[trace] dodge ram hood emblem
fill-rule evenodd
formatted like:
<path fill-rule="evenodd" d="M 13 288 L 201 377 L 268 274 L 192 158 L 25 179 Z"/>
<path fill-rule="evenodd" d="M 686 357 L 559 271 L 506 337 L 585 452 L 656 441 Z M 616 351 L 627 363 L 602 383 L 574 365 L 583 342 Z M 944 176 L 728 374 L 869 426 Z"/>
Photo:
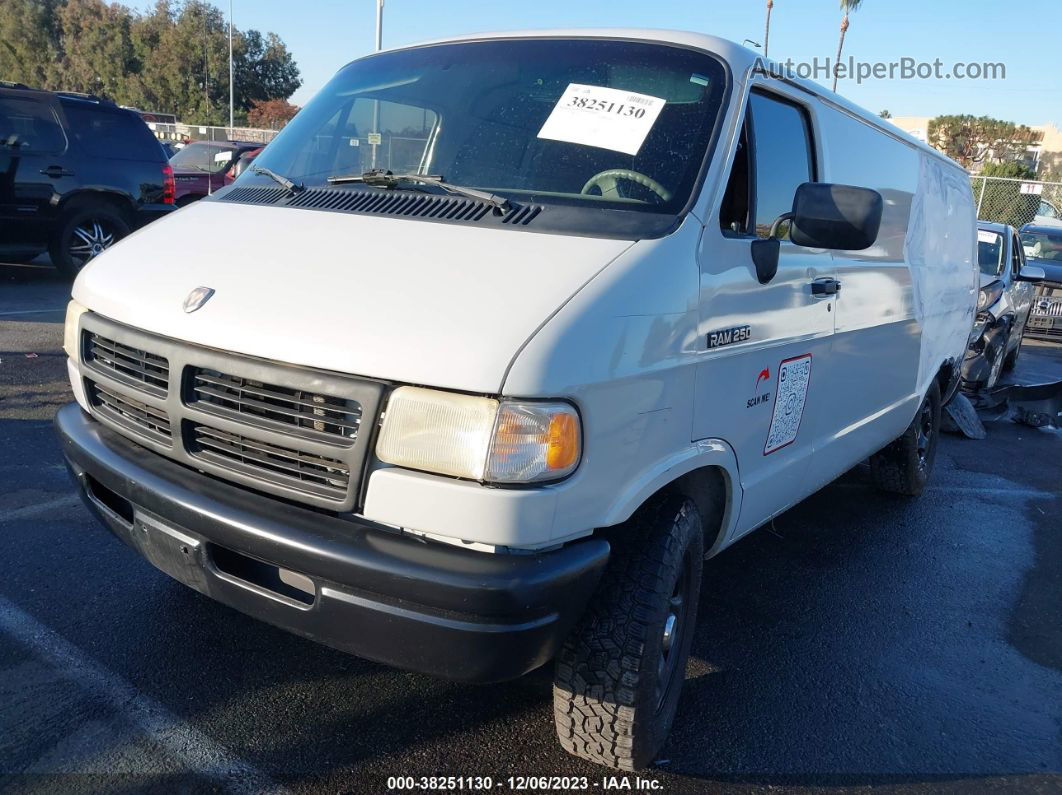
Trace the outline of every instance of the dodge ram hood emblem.
<path fill-rule="evenodd" d="M 183 306 L 185 313 L 191 313 L 197 311 L 212 297 L 215 292 L 214 288 L 204 287 L 197 287 L 189 293 L 184 301 Z"/>

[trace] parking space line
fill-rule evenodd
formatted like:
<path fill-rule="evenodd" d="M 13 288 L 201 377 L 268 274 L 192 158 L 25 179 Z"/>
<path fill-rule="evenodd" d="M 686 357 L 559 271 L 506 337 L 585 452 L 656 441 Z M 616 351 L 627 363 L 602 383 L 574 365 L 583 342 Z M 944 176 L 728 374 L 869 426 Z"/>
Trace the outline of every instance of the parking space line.
<path fill-rule="evenodd" d="M 59 308 L 43 309 L 0 312 L 0 317 L 39 314 L 65 312 L 66 307 L 61 307 Z"/>
<path fill-rule="evenodd" d="M 287 791 L 255 767 L 231 755 L 222 747 L 165 708 L 162 704 L 140 692 L 122 678 L 104 668 L 56 633 L 0 595 L 0 630 L 54 667 L 60 675 L 88 693 L 107 702 L 115 712 L 129 721 L 191 771 L 218 781 L 223 791 L 240 793 L 285 792 Z"/>
<path fill-rule="evenodd" d="M 12 521 L 31 517 L 54 510 L 74 505 L 80 502 L 78 494 L 71 494 L 45 502 L 17 509 L 0 515 L 0 524 Z"/>

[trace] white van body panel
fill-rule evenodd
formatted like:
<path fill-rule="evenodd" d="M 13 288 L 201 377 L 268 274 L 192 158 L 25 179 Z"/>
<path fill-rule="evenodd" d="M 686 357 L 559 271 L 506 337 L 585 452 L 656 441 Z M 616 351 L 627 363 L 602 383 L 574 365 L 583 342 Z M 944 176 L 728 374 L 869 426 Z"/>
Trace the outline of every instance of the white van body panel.
<path fill-rule="evenodd" d="M 75 284 L 73 298 L 110 319 L 167 337 L 267 359 L 369 377 L 496 395 L 512 357 L 539 326 L 602 268 L 626 248 L 631 242 L 557 235 L 519 234 L 500 230 L 327 212 L 285 210 L 277 207 L 210 202 L 193 204 L 125 239 L 84 269 Z M 217 291 L 201 309 L 189 315 L 182 309 L 185 296 L 201 285 Z"/>
<path fill-rule="evenodd" d="M 267 359 L 394 382 L 492 395 L 569 400 L 580 409 L 584 450 L 579 469 L 561 483 L 527 488 L 500 488 L 387 466 L 375 466 L 368 476 L 362 513 L 366 518 L 441 540 L 488 549 L 545 548 L 624 521 L 654 493 L 690 471 L 711 466 L 723 477 L 729 503 L 709 552 L 715 553 L 901 435 L 942 366 L 961 360 L 973 320 L 977 289 L 975 214 L 968 180 L 958 165 L 819 86 L 801 81 L 767 81 L 750 74 L 758 55 L 721 38 L 673 31 L 598 29 L 483 34 L 446 41 L 547 37 L 609 37 L 668 43 L 712 51 L 728 64 L 734 86 L 700 193 L 676 231 L 661 238 L 634 242 L 212 201 L 191 206 L 127 239 L 86 268 L 75 285 L 74 299 L 113 320 L 169 337 Z M 881 233 L 875 247 L 858 253 L 808 250 L 783 242 L 778 276 L 765 286 L 757 282 L 748 239 L 722 234 L 719 208 L 739 138 L 750 87 L 755 84 L 805 108 L 813 133 L 819 180 L 873 188 L 886 200 Z M 811 355 L 813 367 L 798 437 L 778 453 L 764 453 L 773 402 L 749 407 L 763 369 L 774 375 L 781 361 Z M 717 329 L 752 326 L 751 339 L 709 350 L 706 337 Z M 201 285 L 218 291 L 204 308 L 190 315 L 181 309 L 185 295 Z M 835 277 L 844 286 L 838 296 L 811 298 L 810 282 Z"/>

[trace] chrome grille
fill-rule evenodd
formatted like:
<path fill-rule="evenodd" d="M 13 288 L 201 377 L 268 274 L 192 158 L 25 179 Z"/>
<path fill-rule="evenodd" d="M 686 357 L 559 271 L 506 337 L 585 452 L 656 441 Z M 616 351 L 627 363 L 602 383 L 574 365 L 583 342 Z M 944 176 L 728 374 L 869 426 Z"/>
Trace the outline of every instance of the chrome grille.
<path fill-rule="evenodd" d="M 172 446 L 172 432 L 169 418 L 165 410 L 158 408 L 122 395 L 96 382 L 90 382 L 90 394 L 92 403 L 98 413 L 135 435 L 149 439 L 165 446 Z"/>
<path fill-rule="evenodd" d="M 231 417 L 247 423 L 322 441 L 350 445 L 356 440 L 361 421 L 362 409 L 358 401 L 307 390 L 288 388 L 208 369 L 194 368 L 192 372 L 190 404 L 203 411 Z"/>
<path fill-rule="evenodd" d="M 89 331 L 86 335 L 85 361 L 93 369 L 143 391 L 164 396 L 168 390 L 169 366 L 167 358 L 127 345 Z"/>
<path fill-rule="evenodd" d="M 320 496 L 341 499 L 345 496 L 350 482 L 350 468 L 340 460 L 309 454 L 285 447 L 256 440 L 203 425 L 192 424 L 188 450 L 194 458 L 205 460 L 268 481 Z"/>
<path fill-rule="evenodd" d="M 1034 300 L 1032 314 L 1044 317 L 1062 317 L 1062 297 L 1053 299 L 1049 298 L 1038 298 Z"/>
<path fill-rule="evenodd" d="M 229 353 L 165 338 L 123 326 L 91 312 L 82 317 L 81 371 L 94 415 L 109 428 L 177 462 L 232 483 L 324 509 L 343 512 L 357 510 L 361 492 L 361 482 L 372 434 L 366 432 L 377 417 L 384 388 L 379 382 Z"/>

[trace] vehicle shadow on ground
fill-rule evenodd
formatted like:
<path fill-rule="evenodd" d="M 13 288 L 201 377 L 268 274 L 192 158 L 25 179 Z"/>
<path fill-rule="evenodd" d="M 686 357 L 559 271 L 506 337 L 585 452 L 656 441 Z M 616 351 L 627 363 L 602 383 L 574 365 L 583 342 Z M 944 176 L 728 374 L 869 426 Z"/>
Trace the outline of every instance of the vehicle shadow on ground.
<path fill-rule="evenodd" d="M 1019 759 L 1001 766 L 981 756 L 986 731 L 949 698 L 949 689 L 922 688 L 910 679 L 911 654 L 939 654 L 939 644 L 955 644 L 954 655 L 975 654 L 969 639 L 957 644 L 925 615 L 926 606 L 909 606 L 912 582 L 928 574 L 912 532 L 924 520 L 908 501 L 875 493 L 857 469 L 706 565 L 699 624 L 682 704 L 662 765 L 650 772 L 679 784 L 690 777 L 725 782 L 838 785 L 949 781 L 948 772 L 960 777 L 1041 773 L 1041 767 Z M 487 769 L 600 775 L 602 770 L 572 758 L 553 746 L 549 667 L 513 683 L 471 687 L 398 671 L 328 650 L 246 618 L 175 584 L 154 591 L 137 605 L 132 630 L 143 634 L 146 654 L 159 659 L 194 657 L 204 670 L 230 672 L 216 681 L 196 681 L 190 702 L 174 707 L 204 714 L 246 711 L 268 728 L 252 752 L 266 768 L 282 757 L 305 780 L 358 770 L 392 756 L 403 757 L 403 774 L 412 750 L 445 744 L 451 772 Z M 495 749 L 464 747 L 461 738 L 487 731 L 504 739 Z M 304 715 L 302 720 L 271 721 L 274 710 Z M 881 569 L 884 557 L 906 557 L 902 567 Z M 161 628 L 176 622 L 193 632 L 168 633 Z M 523 747 L 536 749 L 531 760 L 516 753 Z M 171 702 L 174 695 L 162 692 L 155 697 Z"/>

